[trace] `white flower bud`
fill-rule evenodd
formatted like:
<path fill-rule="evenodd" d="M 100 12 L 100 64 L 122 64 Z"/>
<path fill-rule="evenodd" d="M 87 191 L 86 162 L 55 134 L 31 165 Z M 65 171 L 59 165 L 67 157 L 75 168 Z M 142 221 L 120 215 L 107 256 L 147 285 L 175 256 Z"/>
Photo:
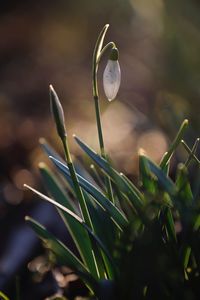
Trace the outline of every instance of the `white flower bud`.
<path fill-rule="evenodd" d="M 116 48 L 112 50 L 115 51 L 115 53 L 112 53 L 109 59 L 104 72 L 103 77 L 103 83 L 105 94 L 109 101 L 112 101 L 116 96 L 118 92 L 120 85 L 121 79 L 121 75 L 120 66 L 118 60 L 118 55 L 116 57 L 116 51 L 118 52 Z"/>

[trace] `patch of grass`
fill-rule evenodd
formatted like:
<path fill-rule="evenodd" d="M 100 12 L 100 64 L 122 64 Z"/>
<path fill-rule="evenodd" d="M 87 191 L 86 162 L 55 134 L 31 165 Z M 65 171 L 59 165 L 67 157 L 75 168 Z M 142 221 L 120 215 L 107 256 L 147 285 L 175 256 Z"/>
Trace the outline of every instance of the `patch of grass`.
<path fill-rule="evenodd" d="M 188 127 L 188 120 L 184 120 L 174 140 L 158 166 L 141 151 L 139 153 L 140 186 L 133 183 L 123 174 L 114 169 L 106 154 L 102 133 L 97 78 L 98 65 L 102 56 L 109 50 L 111 54 L 116 45 L 112 42 L 103 47 L 103 41 L 109 25 L 105 25 L 98 38 L 93 55 L 93 92 L 100 148 L 100 154 L 97 153 L 79 138 L 74 136 L 76 142 L 87 156 L 94 162 L 95 170 L 88 177 L 86 168 L 77 172 L 71 157 L 65 124 L 64 113 L 58 97 L 54 89 L 50 85 L 51 108 L 59 136 L 63 145 L 65 160 L 60 157 L 42 138 L 41 145 L 58 171 L 66 181 L 73 197 L 70 197 L 62 181 L 43 163 L 39 165 L 40 172 L 48 192 L 47 196 L 26 185 L 32 191 L 42 199 L 51 203 L 56 207 L 72 237 L 79 253 L 79 258 L 45 228 L 30 217 L 26 217 L 26 220 L 44 242 L 47 248 L 53 252 L 59 262 L 70 267 L 83 280 L 90 291 L 91 296 L 104 300 L 109 299 L 198 299 L 200 274 L 200 204 L 199 197 L 194 196 L 189 180 L 188 167 L 192 160 L 199 165 L 199 159 L 195 156 L 199 140 L 198 138 L 191 150 L 184 140 L 184 134 Z M 176 166 L 176 177 L 174 181 L 170 178 L 169 173 L 171 159 L 178 146 L 184 146 L 188 154 L 188 160 Z M 119 84 L 119 76 L 114 73 L 120 71 L 114 67 L 111 76 L 114 81 L 114 85 Z M 98 184 L 99 178 L 103 178 L 105 188 L 101 188 Z M 89 180 L 92 176 L 98 179 L 95 185 Z M 75 206 L 74 198 L 78 201 L 80 207 Z"/>

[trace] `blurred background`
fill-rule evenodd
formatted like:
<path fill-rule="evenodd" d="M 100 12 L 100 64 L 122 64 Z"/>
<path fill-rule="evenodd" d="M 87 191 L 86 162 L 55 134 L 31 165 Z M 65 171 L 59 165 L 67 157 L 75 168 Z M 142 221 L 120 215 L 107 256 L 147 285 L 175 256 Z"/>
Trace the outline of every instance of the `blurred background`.
<path fill-rule="evenodd" d="M 63 104 L 72 151 L 75 157 L 82 157 L 81 152 L 71 137 L 73 132 L 98 151 L 98 146 L 91 83 L 91 69 L 93 48 L 99 32 L 106 23 L 111 24 L 104 42 L 114 41 L 119 48 L 122 79 L 120 90 L 117 99 L 111 103 L 106 100 L 102 87 L 102 73 L 108 60 L 105 54 L 99 70 L 99 78 L 100 100 L 106 148 L 116 167 L 133 178 L 137 177 L 138 168 L 137 159 L 138 148 L 143 148 L 150 157 L 158 163 L 184 118 L 190 119 L 190 129 L 186 138 L 190 146 L 199 132 L 200 64 L 200 2 L 196 0 L 103 0 L 99 1 L 87 0 L 68 0 L 46 1 L 19 0 L 19 1 L 5 1 L 0 4 L 0 156 L 0 288 L 11 297 L 15 297 L 16 290 L 20 289 L 21 299 L 43 299 L 58 289 L 58 276 L 47 273 L 49 267 L 37 238 L 24 223 L 24 215 L 30 214 L 54 230 L 53 223 L 58 217 L 53 208 L 37 200 L 30 193 L 23 191 L 23 182 L 42 190 L 42 184 L 36 167 L 40 161 L 47 161 L 38 144 L 38 138 L 44 137 L 61 152 L 49 108 L 49 83 L 53 84 Z M 176 159 L 187 157 L 183 149 L 179 150 Z M 62 236 L 63 230 L 61 223 L 56 230 L 56 234 Z M 53 289 L 49 293 L 49 285 Z"/>

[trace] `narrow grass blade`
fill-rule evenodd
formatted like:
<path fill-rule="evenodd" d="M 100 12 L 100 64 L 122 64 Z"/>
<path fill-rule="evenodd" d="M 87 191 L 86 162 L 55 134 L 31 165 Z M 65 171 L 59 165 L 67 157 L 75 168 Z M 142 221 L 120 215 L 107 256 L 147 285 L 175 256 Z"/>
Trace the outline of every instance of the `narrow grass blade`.
<path fill-rule="evenodd" d="M 191 253 L 191 246 L 189 242 L 190 236 L 193 235 L 193 227 L 192 223 L 196 223 L 194 216 L 194 214 L 192 218 L 192 214 L 193 196 L 189 181 L 187 167 L 183 164 L 179 164 L 177 169 L 176 182 L 176 186 L 178 191 L 177 194 L 177 202 L 179 206 L 179 209 L 180 217 L 183 229 L 182 228 L 183 233 L 183 237 L 182 246 L 180 250 L 180 255 L 183 266 L 186 269 L 188 265 Z"/>
<path fill-rule="evenodd" d="M 74 270 L 85 282 L 88 286 L 93 292 L 95 291 L 97 286 L 97 282 L 95 280 L 91 275 L 88 270 L 76 256 L 72 253 L 70 249 L 65 246 L 62 242 L 58 240 L 50 233 L 46 230 L 47 229 L 31 218 L 27 216 L 26 219 L 28 223 L 42 240 L 45 242 L 46 247 L 50 249 L 56 256 L 60 263 L 64 264 L 68 266 Z"/>
<path fill-rule="evenodd" d="M 152 174 L 150 171 L 148 163 L 145 156 L 139 154 L 139 162 L 140 178 L 142 185 L 142 186 L 146 192 L 150 193 L 151 195 L 155 195 L 155 193 L 157 189 L 157 185 L 155 179 L 156 178 L 153 178 Z"/>
<path fill-rule="evenodd" d="M 137 209 L 142 207 L 143 203 L 142 204 L 143 198 L 143 197 L 139 190 L 127 179 L 119 173 L 113 168 L 110 165 L 107 160 L 106 160 L 99 155 L 94 151 L 87 145 L 77 137 L 75 136 L 74 135 L 75 140 L 88 156 L 101 168 L 106 172 L 106 174 L 110 176 L 110 179 L 115 181 L 115 182 L 119 187 L 119 189 L 129 197 L 131 201 L 133 206 Z"/>
<path fill-rule="evenodd" d="M 40 138 L 39 140 L 40 146 L 41 144 L 42 150 L 47 154 L 48 158 L 50 156 L 52 156 L 61 161 L 64 163 L 65 162 L 62 158 L 49 144 L 46 140 L 45 138 Z"/>
<path fill-rule="evenodd" d="M 177 239 L 176 234 L 174 221 L 172 213 L 171 208 L 167 207 L 165 207 L 162 213 L 163 224 L 166 228 L 167 232 L 168 240 L 176 243 L 177 241 Z"/>
<path fill-rule="evenodd" d="M 45 163 L 39 163 L 38 167 L 43 180 L 48 192 L 49 192 L 51 196 L 64 206 L 65 206 L 72 211 L 77 214 L 80 214 L 74 202 L 69 196 L 56 177 L 53 173 Z"/>
<path fill-rule="evenodd" d="M 89 235 L 93 242 L 95 242 L 98 246 L 104 253 L 108 258 L 112 264 L 115 269 L 115 263 L 114 265 L 113 259 L 106 247 L 102 242 L 100 238 L 96 235 L 94 233 L 82 219 L 74 213 L 65 207 L 54 200 L 50 198 L 38 191 L 31 187 L 27 185 L 23 185 L 37 195 L 42 199 L 52 204 L 56 207 L 67 213 L 70 216 L 77 222 L 81 224 L 87 231 Z"/>
<path fill-rule="evenodd" d="M 149 158 L 145 157 L 147 163 L 149 167 L 149 169 L 156 177 L 158 181 L 159 186 L 163 188 L 163 190 L 167 192 L 171 197 L 175 196 L 177 192 L 175 184 L 172 181 L 165 173 L 162 169 L 150 160 Z"/>
<path fill-rule="evenodd" d="M 73 239 L 83 261 L 90 271 L 92 275 L 96 278 L 98 277 L 98 273 L 96 267 L 93 255 L 91 251 L 91 242 L 87 232 L 80 223 L 76 222 L 73 217 L 66 213 L 58 209 L 60 214 L 70 233 Z M 62 188 L 53 174 L 44 164 L 40 164 L 39 169 L 50 196 L 54 199 L 59 203 L 73 212 L 76 213 L 76 212 L 65 192 Z"/>
<path fill-rule="evenodd" d="M 91 218 L 89 214 L 87 205 L 84 198 L 83 193 L 79 185 L 76 175 L 76 173 L 73 162 L 72 161 L 68 163 L 68 167 L 71 179 L 71 180 L 70 184 L 73 191 L 77 197 L 79 201 L 81 212 L 83 218 L 86 222 L 89 227 L 92 228 Z M 63 159 L 61 158 L 53 148 L 49 146 L 45 139 L 40 139 L 40 143 L 45 152 L 49 155 L 55 155 L 55 157 L 59 158 L 64 163 Z"/>
<path fill-rule="evenodd" d="M 190 206 L 192 206 L 191 205 L 193 201 L 193 196 L 189 180 L 188 175 L 187 167 L 183 164 L 179 164 L 177 170 L 176 181 L 176 185 L 178 192 L 177 197 L 180 199 L 181 203 L 179 203 L 184 205 L 184 209 Z"/>
<path fill-rule="evenodd" d="M 182 263 L 184 269 L 186 269 L 188 266 L 189 261 L 191 253 L 191 249 L 192 250 L 190 246 L 187 244 L 183 243 L 181 248 L 180 251 L 180 259 Z"/>
<path fill-rule="evenodd" d="M 118 229 L 112 221 L 106 211 L 96 203 L 90 195 L 86 192 L 84 192 L 84 194 L 85 198 L 88 203 L 88 208 L 90 213 L 94 231 L 95 235 L 101 237 L 102 243 L 107 246 L 106 247 L 111 254 L 113 253 L 115 244 L 115 240 L 117 236 L 118 234 L 119 236 L 119 231 Z M 114 278 L 116 274 L 116 270 L 113 270 L 113 268 L 109 261 L 108 261 L 106 256 L 102 254 L 102 258 L 104 262 L 101 261 L 101 264 L 105 264 L 106 274 L 107 272 L 107 278 L 112 279 Z M 97 267 L 100 269 L 101 267 L 102 266 Z"/>
<path fill-rule="evenodd" d="M 9 300 L 9 299 L 1 290 L 0 292 L 0 299 L 5 300 Z"/>
<path fill-rule="evenodd" d="M 74 222 L 73 218 L 71 219 L 66 213 L 59 210 L 62 217 L 69 230 L 72 237 L 83 260 L 88 267 L 95 278 L 98 277 L 104 279 L 106 274 L 103 262 L 102 261 L 103 258 L 100 251 L 94 242 L 92 242 L 84 228 L 78 223 Z M 70 203 L 69 198 L 67 200 L 65 194 L 58 183 L 56 179 L 47 167 L 42 164 L 42 169 L 40 165 L 40 170 L 43 178 L 49 191 L 51 196 L 58 202 L 74 212 L 73 208 Z M 91 200 L 87 197 L 89 197 L 85 191 L 84 196 L 88 209 L 89 213 L 91 217 L 92 226 L 94 231 L 97 236 L 100 232 L 95 231 L 95 224 L 101 229 L 100 223 L 96 224 L 97 222 L 95 221 L 96 217 L 94 210 L 91 210 Z M 101 218 L 101 224 L 105 223 L 105 217 L 109 218 L 108 217 L 104 210 L 100 208 L 100 210 L 104 215 L 104 220 Z M 98 236 L 105 237 L 105 232 Z M 89 176 L 85 170 L 82 172 L 87 176 Z M 97 249 L 94 252 L 89 250 L 93 248 Z M 110 229 L 113 224 L 110 219 Z M 105 239 L 102 240 L 104 243 Z"/>
<path fill-rule="evenodd" d="M 92 174 L 93 179 L 94 177 L 95 182 L 97 182 L 99 187 L 103 190 L 104 189 L 104 185 L 103 181 L 96 168 L 92 163 L 90 166 L 90 167 Z"/>
<path fill-rule="evenodd" d="M 200 138 L 197 138 L 192 148 L 191 153 L 185 163 L 185 164 L 187 168 L 190 163 L 193 157 L 193 154 L 194 156 L 196 152 L 199 144 Z"/>
<path fill-rule="evenodd" d="M 110 201 L 102 194 L 100 190 L 99 190 L 86 180 L 78 174 L 77 175 L 77 176 L 79 183 L 83 189 L 87 191 L 90 195 L 92 195 L 97 203 L 101 206 L 109 213 L 111 218 L 121 230 L 127 223 L 128 222 L 126 218 L 122 212 Z M 50 158 L 58 168 L 66 177 L 69 181 L 70 177 L 70 174 L 67 166 L 58 160 L 52 157 L 50 157 Z"/>
<path fill-rule="evenodd" d="M 174 152 L 178 146 L 181 142 L 181 140 L 182 140 L 186 130 L 188 127 L 188 121 L 186 118 L 181 125 L 179 130 L 173 142 L 172 142 L 170 147 L 168 151 L 166 152 L 161 161 L 160 164 L 161 169 L 164 169 L 169 162 Z"/>
<path fill-rule="evenodd" d="M 192 149 L 190 149 L 190 147 L 186 144 L 184 140 L 181 140 L 181 142 L 187 152 L 188 152 L 189 156 L 186 162 L 185 163 L 186 166 L 188 166 L 192 158 L 198 165 L 199 166 L 200 166 L 200 162 L 198 158 L 196 157 L 195 153 L 197 149 L 199 142 L 200 139 L 198 138 L 195 143 Z"/>
<path fill-rule="evenodd" d="M 142 183 L 145 189 L 149 193 L 153 195 L 155 195 L 158 190 L 158 185 L 155 179 L 152 175 L 152 172 L 149 166 L 149 161 L 146 156 L 140 154 L 139 158 L 140 172 L 142 179 Z M 165 207 L 161 212 L 160 219 L 162 223 L 166 228 L 168 239 L 169 240 L 175 242 L 176 242 L 176 236 L 174 222 L 172 215 L 171 210 L 169 207 Z M 166 174 L 164 170 L 161 171 L 165 174 Z M 157 173 L 158 175 L 158 170 Z M 164 194 L 163 197 L 165 196 Z"/>
<path fill-rule="evenodd" d="M 186 166 L 183 164 L 179 164 L 177 169 L 176 184 L 178 192 L 177 193 L 177 204 L 178 202 L 180 216 L 183 228 L 183 232 L 187 232 L 183 235 L 184 240 L 181 249 L 180 254 L 182 263 L 183 263 L 184 268 L 187 268 L 187 264 L 188 265 L 191 252 L 191 248 L 188 242 L 188 228 L 190 228 L 190 222 L 194 222 L 190 218 L 191 207 L 193 203 L 193 196 L 190 185 Z M 192 235 L 192 230 L 191 233 Z"/>

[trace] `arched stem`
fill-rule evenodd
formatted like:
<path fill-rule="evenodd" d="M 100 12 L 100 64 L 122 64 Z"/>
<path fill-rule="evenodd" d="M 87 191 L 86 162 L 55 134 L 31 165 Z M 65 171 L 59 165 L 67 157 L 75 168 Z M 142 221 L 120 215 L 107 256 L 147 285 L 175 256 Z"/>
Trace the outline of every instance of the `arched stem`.
<path fill-rule="evenodd" d="M 98 135 L 100 150 L 101 156 L 106 159 L 106 155 L 105 151 L 103 135 L 102 128 L 101 119 L 101 115 L 99 102 L 98 83 L 97 79 L 98 67 L 101 59 L 105 52 L 109 49 L 115 48 L 115 44 L 112 42 L 110 42 L 99 51 L 98 44 L 103 42 L 104 34 L 102 39 L 98 38 L 97 43 L 94 50 L 93 56 L 92 77 L 93 97 L 94 98 L 95 110 L 97 126 Z M 112 188 L 110 179 L 106 176 L 105 181 L 108 195 L 109 199 L 113 202 L 114 201 L 113 196 Z M 102 35 L 102 32 L 99 34 Z M 108 28 L 104 29 L 107 30 L 107 29 Z"/>

